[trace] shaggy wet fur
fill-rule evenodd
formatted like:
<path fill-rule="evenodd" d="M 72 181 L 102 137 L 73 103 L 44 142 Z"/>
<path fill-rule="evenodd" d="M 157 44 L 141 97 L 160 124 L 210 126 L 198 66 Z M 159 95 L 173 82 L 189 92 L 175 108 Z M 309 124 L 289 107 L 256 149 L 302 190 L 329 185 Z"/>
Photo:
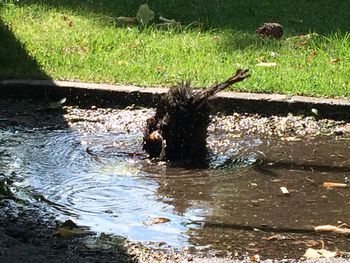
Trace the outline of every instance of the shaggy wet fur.
<path fill-rule="evenodd" d="M 235 83 L 243 80 L 248 77 L 247 70 L 237 70 L 236 74 L 224 82 L 213 86 L 205 90 L 199 91 L 194 91 L 191 87 L 189 83 L 183 83 L 169 90 L 167 94 L 163 95 L 157 107 L 155 115 L 147 120 L 146 128 L 144 134 L 143 149 L 149 154 L 150 158 L 157 158 L 160 160 L 167 160 L 171 161 L 178 160 L 202 160 L 206 158 L 208 152 L 206 143 L 207 131 L 210 121 L 211 104 L 209 100 L 217 93 Z"/>

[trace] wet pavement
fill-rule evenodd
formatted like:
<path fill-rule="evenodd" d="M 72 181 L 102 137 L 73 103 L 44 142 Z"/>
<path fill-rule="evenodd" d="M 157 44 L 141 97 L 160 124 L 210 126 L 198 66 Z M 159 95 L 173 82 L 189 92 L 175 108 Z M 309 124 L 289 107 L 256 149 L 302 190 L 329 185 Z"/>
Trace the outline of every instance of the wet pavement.
<path fill-rule="evenodd" d="M 289 115 L 284 117 L 274 116 L 265 117 L 245 114 L 215 115 L 209 130 L 208 144 L 211 151 L 206 169 L 191 169 L 170 164 L 150 162 L 142 151 L 142 131 L 146 119 L 153 113 L 153 109 L 137 108 L 118 109 L 90 107 L 86 109 L 69 106 L 59 110 L 48 110 L 32 102 L 1 100 L 0 105 L 0 175 L 2 180 L 6 180 L 15 199 L 32 202 L 43 213 L 61 220 L 71 219 L 79 225 L 89 226 L 95 232 L 123 236 L 142 243 L 148 247 L 166 250 L 174 249 L 186 254 L 244 259 L 257 255 L 262 259 L 300 258 L 308 248 L 324 248 L 346 256 L 350 246 L 349 236 L 315 232 L 314 227 L 322 225 L 344 226 L 350 223 L 350 188 L 323 188 L 323 182 L 348 183 L 350 175 L 350 160 L 348 151 L 350 144 L 350 124 L 344 121 L 318 120 L 313 117 L 306 117 Z M 280 187 L 285 187 L 290 193 L 283 194 Z"/>

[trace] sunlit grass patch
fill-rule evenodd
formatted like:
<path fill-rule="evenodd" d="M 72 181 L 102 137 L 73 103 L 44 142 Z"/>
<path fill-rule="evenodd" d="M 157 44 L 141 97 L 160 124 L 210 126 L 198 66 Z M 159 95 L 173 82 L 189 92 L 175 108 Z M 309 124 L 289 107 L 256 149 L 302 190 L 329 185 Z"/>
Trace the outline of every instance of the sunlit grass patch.
<path fill-rule="evenodd" d="M 120 12 L 113 10 L 109 13 L 107 7 L 111 2 L 98 0 L 94 10 L 93 2 L 84 5 L 82 1 L 75 0 L 71 6 L 64 1 L 61 7 L 57 2 L 49 6 L 49 1 L 36 2 L 25 1 L 3 5 L 1 11 L 1 19 L 23 45 L 28 54 L 36 60 L 44 72 L 53 79 L 108 83 L 131 84 L 146 86 L 169 86 L 183 80 L 191 80 L 196 87 L 206 86 L 226 78 L 238 67 L 250 69 L 252 77 L 231 89 L 241 91 L 296 94 L 322 96 L 350 96 L 350 34 L 337 30 L 319 35 L 311 31 L 302 30 L 305 26 L 299 28 L 285 27 L 286 35 L 280 40 L 261 40 L 254 32 L 259 23 L 259 19 L 253 16 L 249 24 L 240 28 L 233 26 L 238 22 L 223 12 L 222 26 L 210 29 L 211 25 L 221 25 L 212 13 L 208 13 L 207 22 L 202 18 L 203 27 L 185 27 L 181 29 L 158 29 L 152 26 L 141 31 L 138 27 L 118 27 L 114 14 L 123 14 L 131 16 L 135 11 L 135 1 L 130 1 L 130 8 L 119 6 Z M 31 78 L 27 67 L 22 68 L 19 60 L 17 70 L 10 70 L 0 63 L 0 78 Z M 258 67 L 257 63 L 276 63 L 273 67 Z M 241 7 L 247 16 L 254 11 Z M 293 32 L 303 31 L 301 36 Z M 317 24 L 317 19 L 309 22 Z M 1 54 L 11 53 L 4 50 Z M 173 12 L 171 18 L 177 18 Z M 178 17 L 185 17 L 180 12 Z M 166 11 L 166 7 L 158 5 Z M 298 21 L 289 23 L 302 23 Z M 325 31 L 329 28 L 323 27 Z"/>

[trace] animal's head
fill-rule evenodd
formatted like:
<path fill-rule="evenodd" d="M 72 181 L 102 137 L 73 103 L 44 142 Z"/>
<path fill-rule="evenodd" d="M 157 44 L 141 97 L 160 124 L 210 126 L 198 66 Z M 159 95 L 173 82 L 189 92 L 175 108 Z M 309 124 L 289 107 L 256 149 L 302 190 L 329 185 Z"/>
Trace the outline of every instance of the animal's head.
<path fill-rule="evenodd" d="M 160 157 L 161 153 L 162 152 L 164 147 L 163 143 L 163 139 L 160 129 L 159 131 L 159 126 L 155 118 L 151 117 L 152 118 L 147 119 L 145 133 L 144 132 L 143 149 L 147 152 L 148 152 L 150 157 L 152 158 L 156 157 Z"/>

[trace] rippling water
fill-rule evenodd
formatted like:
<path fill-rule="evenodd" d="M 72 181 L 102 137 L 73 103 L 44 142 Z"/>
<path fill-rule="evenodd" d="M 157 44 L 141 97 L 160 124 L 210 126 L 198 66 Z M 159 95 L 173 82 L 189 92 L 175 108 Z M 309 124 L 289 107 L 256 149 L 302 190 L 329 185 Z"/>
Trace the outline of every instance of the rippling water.
<path fill-rule="evenodd" d="M 22 179 L 17 182 L 16 186 L 27 189 L 26 193 L 32 193 L 42 195 L 44 200 L 49 200 L 51 206 L 58 210 L 60 215 L 69 216 L 81 224 L 90 226 L 94 231 L 124 235 L 137 240 L 165 241 L 173 245 L 182 245 L 187 243 L 186 224 L 192 220 L 202 220 L 214 209 L 209 205 L 210 199 L 208 181 L 212 181 L 218 176 L 224 176 L 224 172 L 219 170 L 214 173 L 212 169 L 183 169 L 161 164 L 149 163 L 141 154 L 141 134 L 128 134 L 92 133 L 86 134 L 68 129 L 63 130 L 7 132 L 1 134 L 0 143 L 2 152 L 6 153 L 2 159 L 3 167 L 1 172 L 5 174 L 16 173 L 17 177 Z M 170 223 L 159 225 L 150 225 L 149 221 L 156 217 L 164 217 L 170 219 Z M 212 167 L 223 165 L 230 159 L 227 155 L 225 158 L 218 157 L 212 158 Z M 252 156 L 246 156 L 245 162 L 251 162 Z M 239 160 L 237 164 L 243 164 Z"/>
<path fill-rule="evenodd" d="M 92 131 L 87 133 L 72 129 L 62 129 L 10 130 L 1 130 L 0 139 L 0 176 L 16 178 L 13 189 L 20 197 L 36 201 L 43 206 L 49 207 L 62 219 L 72 218 L 78 224 L 90 226 L 93 231 L 122 235 L 134 240 L 145 241 L 164 241 L 168 244 L 177 247 L 192 245 L 197 246 L 212 246 L 216 248 L 244 247 L 255 241 L 254 237 L 236 230 L 237 225 L 248 226 L 269 226 L 277 228 L 299 228 L 312 225 L 348 223 L 350 216 L 350 195 L 347 189 L 327 190 L 321 187 L 323 181 L 345 181 L 350 171 L 345 168 L 350 166 L 348 150 L 350 145 L 348 140 L 339 140 L 335 138 L 315 138 L 305 141 L 287 142 L 276 139 L 269 139 L 253 136 L 231 139 L 229 143 L 214 149 L 207 168 L 200 169 L 181 168 L 167 164 L 150 163 L 143 157 L 141 147 L 142 134 L 138 132 L 119 134 Z M 213 146 L 216 142 L 226 140 L 226 133 L 210 134 L 209 144 Z M 169 222 L 162 224 L 151 224 L 150 220 L 158 217 L 168 218 Z M 287 198 L 280 193 L 281 186 L 287 187 L 291 193 Z"/>

